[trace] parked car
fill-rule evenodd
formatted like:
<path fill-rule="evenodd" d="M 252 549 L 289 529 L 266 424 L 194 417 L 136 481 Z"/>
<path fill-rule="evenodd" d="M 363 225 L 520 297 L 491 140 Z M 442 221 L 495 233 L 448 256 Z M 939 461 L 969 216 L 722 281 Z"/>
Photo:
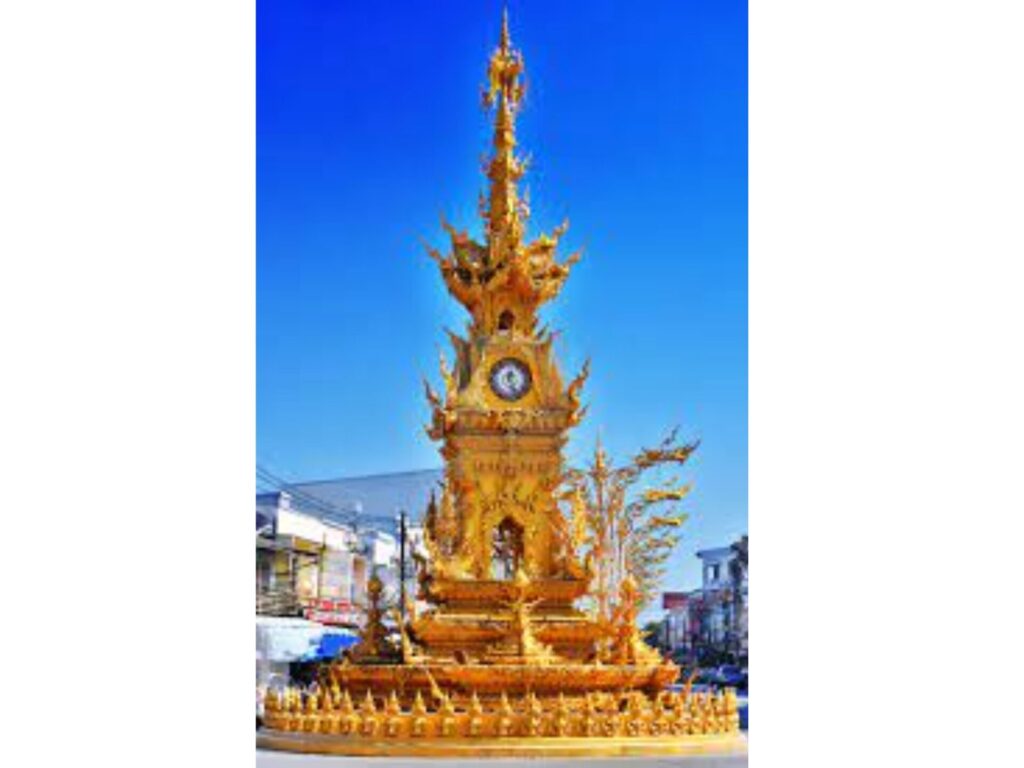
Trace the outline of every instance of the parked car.
<path fill-rule="evenodd" d="M 746 670 L 743 669 L 736 665 L 725 664 L 718 667 L 714 672 L 712 682 L 722 686 L 726 686 L 741 689 L 746 689 L 748 681 Z"/>

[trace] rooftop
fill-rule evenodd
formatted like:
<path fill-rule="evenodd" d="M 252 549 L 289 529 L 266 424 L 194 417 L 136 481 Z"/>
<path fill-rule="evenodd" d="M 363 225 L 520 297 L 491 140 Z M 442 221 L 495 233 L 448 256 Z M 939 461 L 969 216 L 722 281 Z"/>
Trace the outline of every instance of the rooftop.
<path fill-rule="evenodd" d="M 697 551 L 696 556 L 701 559 L 720 560 L 724 558 L 731 558 L 734 554 L 730 546 L 704 549 Z"/>
<path fill-rule="evenodd" d="M 291 506 L 296 509 L 333 522 L 349 522 L 354 514 L 357 520 L 369 523 L 393 520 L 400 511 L 405 511 L 412 524 L 421 519 L 432 492 L 443 478 L 443 469 L 437 468 L 402 472 L 289 483 L 283 490 L 289 494 Z M 280 492 L 256 494 L 257 510 L 265 513 L 268 507 L 276 509 Z"/>

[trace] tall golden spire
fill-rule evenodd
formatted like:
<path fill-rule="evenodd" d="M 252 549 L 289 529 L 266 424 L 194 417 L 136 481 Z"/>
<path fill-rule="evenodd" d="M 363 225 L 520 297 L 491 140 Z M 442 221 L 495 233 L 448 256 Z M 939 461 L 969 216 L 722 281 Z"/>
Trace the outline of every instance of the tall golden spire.
<path fill-rule="evenodd" d="M 516 155 L 515 122 L 525 94 L 523 57 L 511 44 L 507 11 L 503 15 L 499 44 L 490 57 L 483 99 L 485 109 L 494 111 L 493 147 L 483 169 L 488 180 L 488 192 L 481 196 L 481 213 L 484 224 L 484 243 L 477 242 L 465 231 L 458 231 L 442 219 L 442 223 L 451 240 L 451 252 L 445 256 L 428 246 L 428 251 L 438 264 L 449 292 L 473 314 L 473 334 L 490 335 L 511 317 L 512 330 L 527 334 L 535 333 L 537 308 L 557 295 L 580 254 L 576 253 L 561 263 L 556 260 L 557 243 L 568 227 L 567 221 L 549 234 L 541 234 L 531 242 L 524 242 L 524 231 L 529 212 L 527 203 L 519 194 L 518 183 L 525 173 L 527 163 Z"/>
<path fill-rule="evenodd" d="M 488 69 L 488 86 L 484 96 L 485 108 L 495 108 L 493 153 L 486 165 L 485 172 L 489 180 L 489 194 L 482 212 L 485 221 L 489 254 L 492 260 L 499 261 L 515 252 L 522 240 L 523 227 L 528 211 L 518 192 L 518 183 L 525 171 L 527 164 L 515 155 L 515 122 L 525 91 L 521 78 L 524 72 L 524 62 L 520 53 L 512 47 L 508 24 L 507 7 L 503 13 L 502 27 L 499 44 L 490 58 Z"/>

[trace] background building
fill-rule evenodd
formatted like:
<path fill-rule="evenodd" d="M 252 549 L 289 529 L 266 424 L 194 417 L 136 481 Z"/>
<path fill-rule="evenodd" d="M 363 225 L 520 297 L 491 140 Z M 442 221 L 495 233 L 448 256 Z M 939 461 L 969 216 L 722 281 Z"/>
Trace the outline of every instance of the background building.
<path fill-rule="evenodd" d="M 665 614 L 662 624 L 662 632 L 661 645 L 672 653 L 677 659 L 690 660 L 699 641 L 699 627 L 694 610 L 694 602 L 700 600 L 701 592 L 699 590 L 692 592 L 663 592 L 662 606 Z"/>
<path fill-rule="evenodd" d="M 665 614 L 662 624 L 662 641 L 676 659 L 689 663 L 717 663 L 727 658 L 743 662 L 748 654 L 748 628 L 747 624 L 748 578 L 745 560 L 746 536 L 734 545 L 705 549 L 695 553 L 701 561 L 702 584 L 699 589 L 688 592 L 663 592 L 662 606 Z M 742 542 L 742 550 L 737 547 Z"/>
<path fill-rule="evenodd" d="M 398 513 L 406 511 L 406 571 L 410 595 L 414 594 L 413 552 L 422 551 L 423 531 L 417 524 L 433 490 L 442 476 L 440 469 L 305 483 L 286 483 L 263 469 L 256 474 L 265 491 L 256 495 L 256 663 L 258 691 L 263 691 L 276 675 L 286 680 L 302 669 L 302 663 L 332 658 L 356 641 L 362 620 L 369 577 L 376 573 L 385 584 L 385 602 L 397 603 L 400 587 L 401 543 L 398 536 Z"/>
<path fill-rule="evenodd" d="M 731 592 L 732 586 L 729 576 L 729 564 L 735 555 L 730 547 L 719 547 L 699 551 L 695 554 L 702 562 L 702 578 L 701 597 L 702 605 L 701 638 L 704 643 L 717 650 L 726 651 L 733 622 L 733 601 Z"/>
<path fill-rule="evenodd" d="M 385 599 L 395 600 L 400 592 L 399 571 L 401 557 L 398 524 L 399 513 L 406 512 L 406 578 L 413 579 L 412 552 L 422 550 L 422 532 L 417 523 L 443 474 L 439 469 L 300 483 L 286 483 L 264 469 L 257 469 L 257 478 L 268 490 L 256 496 L 257 534 L 257 615 L 302 616 L 328 624 L 355 626 L 359 623 L 368 580 L 375 571 L 385 584 Z"/>
<path fill-rule="evenodd" d="M 290 493 L 282 491 L 257 495 L 256 578 L 256 612 L 261 615 L 317 617 L 322 623 L 357 625 L 358 613 L 353 609 L 363 595 L 368 574 L 368 563 L 355 530 L 350 526 L 296 506 Z"/>

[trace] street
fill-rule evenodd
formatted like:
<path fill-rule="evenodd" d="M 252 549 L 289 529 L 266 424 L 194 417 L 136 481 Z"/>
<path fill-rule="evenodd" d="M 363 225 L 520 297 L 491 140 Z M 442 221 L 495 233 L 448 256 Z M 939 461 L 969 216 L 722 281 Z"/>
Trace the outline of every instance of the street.
<path fill-rule="evenodd" d="M 745 768 L 748 764 L 748 758 L 745 754 L 721 756 L 711 755 L 646 757 L 551 759 L 459 759 L 459 764 L 464 768 L 509 768 L 513 766 L 540 765 L 550 768 L 577 768 L 585 762 L 591 768 L 642 768 L 648 766 L 683 766 L 695 768 Z M 256 750 L 256 768 L 355 768 L 365 766 L 375 768 L 407 766 L 413 765 L 436 766 L 445 762 L 445 758 L 384 758 L 346 757 L 298 754 L 260 750 Z"/>

